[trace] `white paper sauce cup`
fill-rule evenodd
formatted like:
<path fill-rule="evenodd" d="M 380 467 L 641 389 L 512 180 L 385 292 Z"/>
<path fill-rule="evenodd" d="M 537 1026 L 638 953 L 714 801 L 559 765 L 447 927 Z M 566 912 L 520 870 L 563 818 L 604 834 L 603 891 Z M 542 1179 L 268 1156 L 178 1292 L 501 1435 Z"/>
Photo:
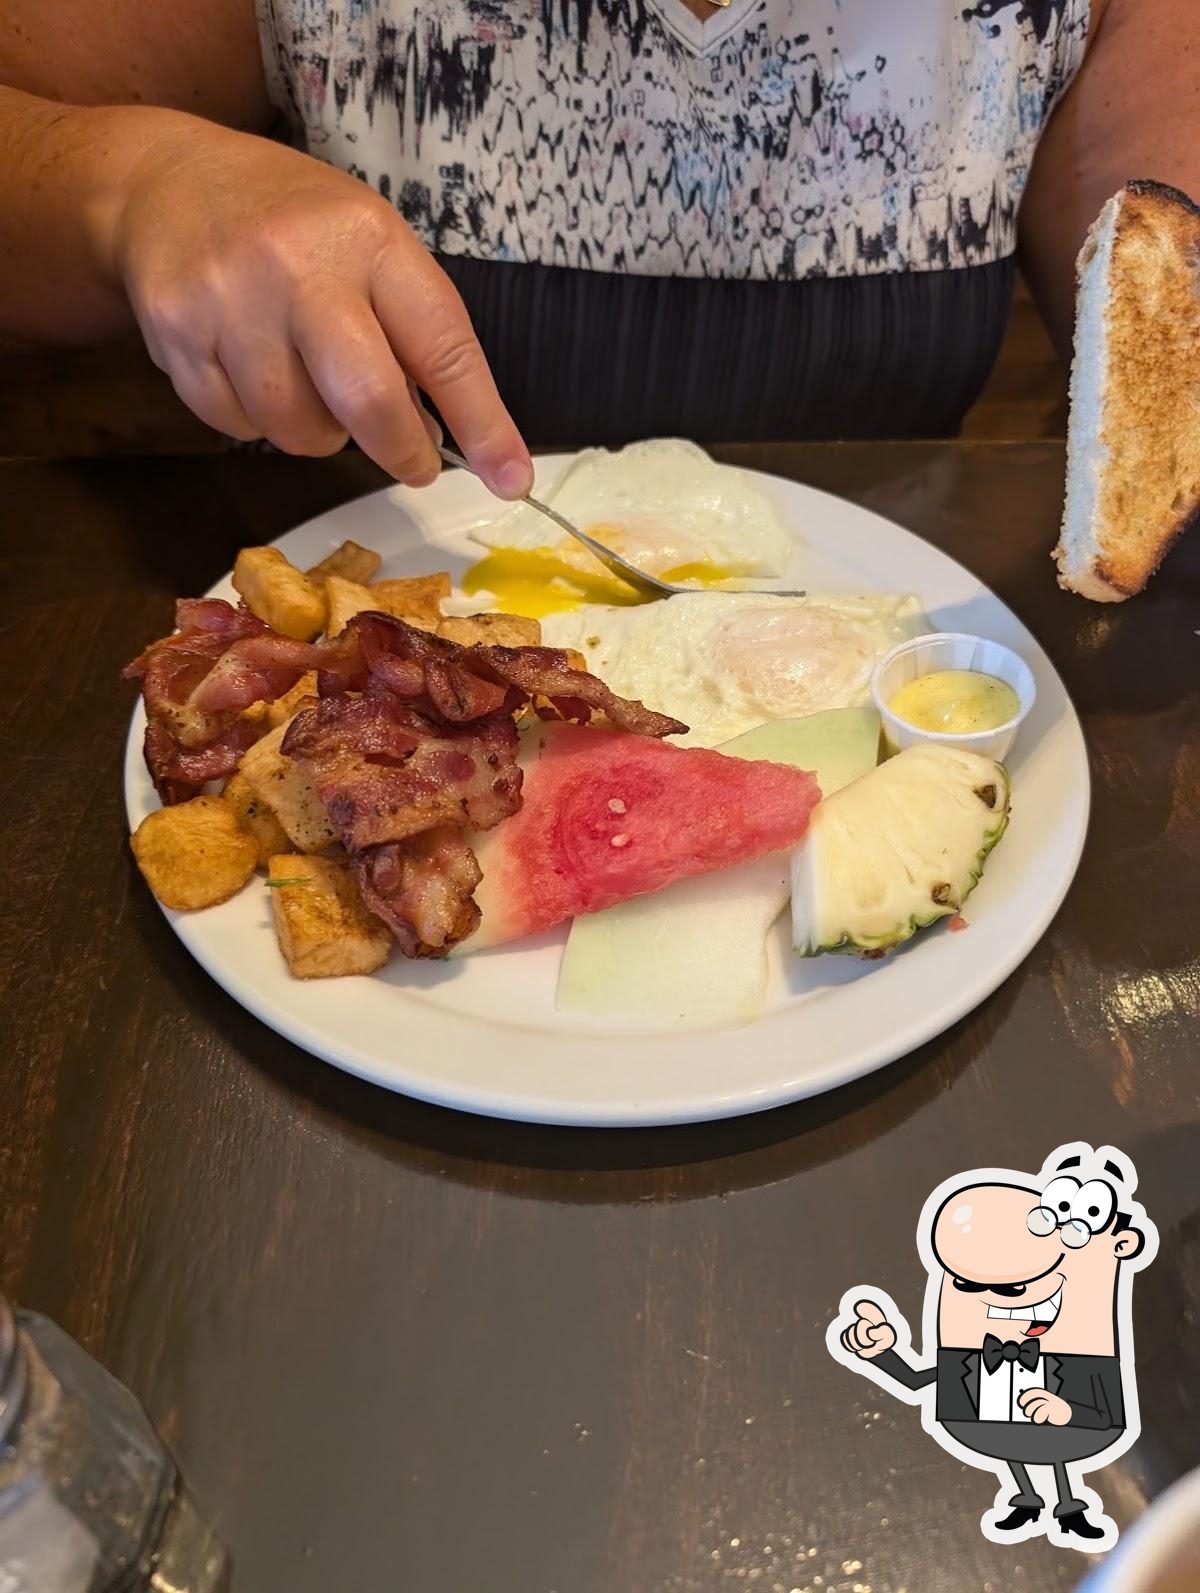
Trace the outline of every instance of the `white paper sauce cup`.
<path fill-rule="evenodd" d="M 1022 658 L 1004 645 L 964 633 L 937 633 L 905 641 L 880 658 L 871 678 L 872 697 L 881 717 L 885 739 L 896 752 L 922 742 L 966 749 L 1002 762 L 1010 750 L 1020 727 L 1035 702 L 1036 689 L 1032 671 Z M 960 734 L 919 729 L 896 715 L 888 705 L 901 688 L 917 677 L 947 670 L 968 670 L 992 676 L 1010 685 L 1019 700 L 1019 713 L 996 729 Z"/>

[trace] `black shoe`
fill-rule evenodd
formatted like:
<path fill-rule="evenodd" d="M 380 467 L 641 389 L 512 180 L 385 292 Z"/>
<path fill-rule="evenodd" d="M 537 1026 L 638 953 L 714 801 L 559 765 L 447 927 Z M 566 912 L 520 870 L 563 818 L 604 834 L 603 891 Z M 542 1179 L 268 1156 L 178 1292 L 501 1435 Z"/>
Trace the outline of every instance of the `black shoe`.
<path fill-rule="evenodd" d="M 1038 1519 L 1041 1513 L 1041 1507 L 1023 1506 L 1018 1506 L 1004 1519 L 995 1523 L 995 1530 L 999 1532 L 1016 1532 L 1028 1524 Z"/>
<path fill-rule="evenodd" d="M 1073 1533 L 1087 1540 L 1101 1539 L 1105 1535 L 1103 1530 L 1087 1520 L 1084 1510 L 1080 1509 L 1063 1515 L 1058 1518 L 1058 1524 L 1063 1533 Z"/>

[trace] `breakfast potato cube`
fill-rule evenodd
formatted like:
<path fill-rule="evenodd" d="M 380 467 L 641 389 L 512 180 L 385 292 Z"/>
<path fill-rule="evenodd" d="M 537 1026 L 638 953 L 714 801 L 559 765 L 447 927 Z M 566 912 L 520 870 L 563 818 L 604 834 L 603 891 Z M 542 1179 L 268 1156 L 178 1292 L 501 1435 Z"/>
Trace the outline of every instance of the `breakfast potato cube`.
<path fill-rule="evenodd" d="M 329 611 L 327 634 L 335 637 L 355 614 L 366 611 L 382 612 L 403 620 L 415 628 L 435 631 L 441 621 L 440 598 L 449 595 L 451 588 L 449 574 L 405 580 L 385 580 L 368 587 L 334 574 L 325 578 Z"/>
<path fill-rule="evenodd" d="M 267 706 L 267 718 L 270 728 L 288 723 L 294 717 L 300 706 L 306 698 L 317 696 L 317 671 L 309 671 L 304 674 L 289 691 Z"/>
<path fill-rule="evenodd" d="M 448 572 L 439 572 L 431 575 L 412 578 L 377 581 L 370 588 L 374 606 L 420 629 L 435 630 L 442 620 L 441 601 L 450 596 L 452 584 Z"/>
<path fill-rule="evenodd" d="M 259 796 L 242 773 L 238 772 L 230 777 L 221 795 L 234 811 L 243 827 L 253 838 L 257 845 L 257 866 L 265 866 L 272 854 L 286 850 L 290 840 L 273 812 Z"/>
<path fill-rule="evenodd" d="M 371 973 L 383 965 L 395 944 L 390 930 L 364 906 L 351 864 L 343 860 L 288 854 L 271 856 L 268 875 L 274 924 L 279 945 L 291 973 L 297 978 L 319 978 Z"/>
<path fill-rule="evenodd" d="M 383 610 L 383 605 L 372 596 L 371 588 L 336 574 L 325 577 L 325 586 L 328 608 L 326 632 L 330 638 L 337 636 L 355 614 L 370 610 Z"/>
<path fill-rule="evenodd" d="M 324 627 L 326 612 L 325 594 L 319 585 L 293 566 L 279 550 L 271 547 L 253 547 L 239 551 L 234 567 L 233 584 L 251 612 L 282 634 L 303 641 L 313 640 Z"/>
<path fill-rule="evenodd" d="M 380 554 L 361 546 L 352 540 L 346 540 L 328 556 L 307 572 L 308 577 L 319 584 L 327 576 L 334 575 L 361 584 L 367 584 L 378 571 L 381 563 Z"/>
<path fill-rule="evenodd" d="M 140 871 L 158 900 L 172 910 L 196 910 L 220 904 L 238 892 L 254 871 L 258 855 L 255 839 L 241 826 L 236 811 L 222 797 L 203 795 L 186 802 L 157 810 L 146 817 L 131 838 L 131 846 Z"/>
<path fill-rule="evenodd" d="M 568 666 L 572 669 L 588 673 L 589 667 L 588 662 L 584 655 L 575 649 L 564 649 L 567 657 Z"/>
<path fill-rule="evenodd" d="M 239 765 L 240 771 L 256 794 L 276 817 L 293 846 L 305 853 L 320 852 L 336 839 L 335 831 L 307 773 L 299 764 L 281 754 L 280 747 L 287 730 L 287 724 L 281 724 L 267 734 L 244 754 Z"/>
<path fill-rule="evenodd" d="M 439 623 L 437 635 L 464 645 L 495 645 L 509 647 L 538 646 L 541 641 L 541 627 L 536 619 L 501 613 L 483 613 L 475 616 L 446 618 Z"/>

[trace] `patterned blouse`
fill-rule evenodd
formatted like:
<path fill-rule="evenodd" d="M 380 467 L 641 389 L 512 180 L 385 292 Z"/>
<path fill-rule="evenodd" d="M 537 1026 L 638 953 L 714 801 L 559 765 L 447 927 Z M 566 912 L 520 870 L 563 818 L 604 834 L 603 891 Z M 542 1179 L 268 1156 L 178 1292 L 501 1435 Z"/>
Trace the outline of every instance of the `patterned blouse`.
<path fill-rule="evenodd" d="M 509 400 L 542 441 L 594 441 L 647 429 L 684 431 L 689 414 L 709 436 L 843 435 L 952 430 L 986 375 L 1001 334 L 1012 281 L 1018 209 L 1040 133 L 1081 63 L 1088 37 L 1089 0 L 731 0 L 702 21 L 676 0 L 257 0 L 271 95 L 309 153 L 358 175 L 391 200 L 460 284 Z M 695 402 L 697 379 L 721 418 L 716 427 Z M 720 395 L 705 378 L 719 367 L 727 380 Z"/>

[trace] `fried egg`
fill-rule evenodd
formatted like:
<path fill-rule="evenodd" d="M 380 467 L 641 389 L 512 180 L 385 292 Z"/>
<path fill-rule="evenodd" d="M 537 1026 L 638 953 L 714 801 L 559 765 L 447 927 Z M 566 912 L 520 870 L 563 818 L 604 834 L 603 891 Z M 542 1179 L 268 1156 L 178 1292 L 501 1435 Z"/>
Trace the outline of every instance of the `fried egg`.
<path fill-rule="evenodd" d="M 576 525 L 651 573 L 671 581 L 707 584 L 738 577 L 779 575 L 796 545 L 774 505 L 743 472 L 715 463 L 695 443 L 666 439 L 636 443 L 616 452 L 592 448 L 581 453 L 545 495 L 545 500 Z M 637 594 L 609 575 L 574 539 L 559 536 L 553 521 L 521 504 L 497 520 L 472 531 L 472 538 L 493 551 L 467 574 L 464 591 L 492 593 L 497 608 L 538 615 L 588 602 L 637 603 Z"/>
<path fill-rule="evenodd" d="M 615 691 L 688 723 L 690 730 L 680 743 L 713 747 L 763 723 L 868 703 L 873 664 L 894 645 L 930 628 L 914 595 L 817 593 L 798 599 L 739 592 L 687 593 L 636 608 L 586 607 L 547 616 L 541 624 L 546 645 L 574 648 L 584 655 L 590 669 Z"/>

